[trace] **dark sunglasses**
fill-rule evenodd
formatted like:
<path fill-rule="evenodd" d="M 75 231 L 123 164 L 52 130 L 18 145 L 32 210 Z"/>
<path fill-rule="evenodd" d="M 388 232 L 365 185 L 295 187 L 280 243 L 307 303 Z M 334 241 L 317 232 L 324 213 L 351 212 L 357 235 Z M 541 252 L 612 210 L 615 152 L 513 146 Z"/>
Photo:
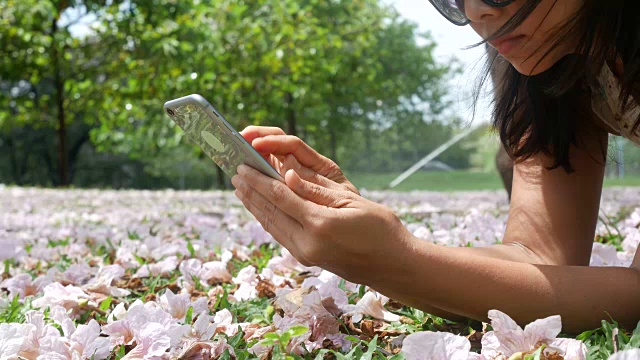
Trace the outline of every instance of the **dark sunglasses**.
<path fill-rule="evenodd" d="M 465 0 L 429 0 L 440 13 L 451 22 L 456 25 L 461 26 L 467 25 L 470 21 L 465 14 L 464 6 Z M 466 0 L 468 1 L 482 1 L 488 5 L 494 7 L 504 7 L 514 2 L 516 0 Z"/>

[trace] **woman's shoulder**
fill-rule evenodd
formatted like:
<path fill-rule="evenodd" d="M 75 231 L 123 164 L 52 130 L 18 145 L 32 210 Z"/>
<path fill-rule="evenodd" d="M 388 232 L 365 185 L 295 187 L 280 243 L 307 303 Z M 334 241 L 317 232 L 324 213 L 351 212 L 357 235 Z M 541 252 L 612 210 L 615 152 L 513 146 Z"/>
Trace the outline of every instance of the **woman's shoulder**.
<path fill-rule="evenodd" d="M 600 121 L 600 126 L 605 130 L 612 134 L 622 136 L 628 139 L 640 147 L 640 134 L 633 131 L 634 125 L 640 116 L 640 107 L 632 98 L 633 107 L 623 112 L 623 105 L 620 98 L 621 88 L 620 82 L 609 65 L 605 63 L 602 68 L 599 74 L 597 83 L 592 88 L 592 110 Z M 621 69 L 614 69 L 619 71 Z"/>

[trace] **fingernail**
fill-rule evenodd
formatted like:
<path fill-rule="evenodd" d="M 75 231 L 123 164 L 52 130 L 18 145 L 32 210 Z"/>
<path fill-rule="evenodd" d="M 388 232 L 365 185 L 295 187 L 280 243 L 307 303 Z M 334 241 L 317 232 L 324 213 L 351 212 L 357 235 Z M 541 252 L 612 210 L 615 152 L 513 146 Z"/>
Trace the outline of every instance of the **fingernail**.
<path fill-rule="evenodd" d="M 239 190 L 235 190 L 234 193 L 237 198 L 241 200 L 242 200 L 242 194 Z"/>
<path fill-rule="evenodd" d="M 231 178 L 232 183 L 236 189 L 242 188 L 244 186 L 244 182 L 241 178 L 240 176 L 236 175 Z"/>

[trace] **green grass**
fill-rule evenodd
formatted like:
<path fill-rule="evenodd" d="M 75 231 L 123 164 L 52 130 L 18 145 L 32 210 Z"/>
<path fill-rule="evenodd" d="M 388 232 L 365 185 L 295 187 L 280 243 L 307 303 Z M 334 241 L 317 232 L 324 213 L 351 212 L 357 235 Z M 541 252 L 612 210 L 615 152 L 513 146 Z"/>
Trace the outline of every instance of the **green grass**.
<path fill-rule="evenodd" d="M 456 191 L 495 190 L 503 189 L 503 184 L 497 172 L 473 172 L 461 170 L 446 172 L 419 172 L 415 173 L 399 185 L 394 188 L 394 190 L 401 191 L 422 190 L 451 192 Z M 347 176 L 359 189 L 378 190 L 385 189 L 391 181 L 397 177 L 399 173 L 374 174 L 366 173 L 351 173 L 347 172 Z M 616 186 L 640 186 L 640 175 L 627 176 L 623 179 L 605 179 L 605 187 Z"/>

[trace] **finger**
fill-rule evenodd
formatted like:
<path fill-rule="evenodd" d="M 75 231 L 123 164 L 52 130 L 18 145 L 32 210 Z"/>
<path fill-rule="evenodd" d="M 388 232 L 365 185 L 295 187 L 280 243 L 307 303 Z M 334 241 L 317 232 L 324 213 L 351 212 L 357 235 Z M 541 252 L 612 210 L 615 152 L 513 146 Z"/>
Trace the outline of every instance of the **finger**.
<path fill-rule="evenodd" d="M 269 135 L 255 139 L 252 144 L 257 151 L 261 153 L 269 153 L 279 155 L 284 155 L 293 154 L 301 165 L 305 166 L 325 176 L 323 172 L 332 161 L 320 154 L 296 136 L 286 135 L 277 135 Z"/>
<path fill-rule="evenodd" d="M 294 170 L 289 170 L 285 175 L 285 182 L 296 194 L 303 198 L 319 205 L 334 208 L 343 208 L 352 202 L 351 192 L 340 190 L 340 191 L 327 188 L 302 179 Z"/>
<path fill-rule="evenodd" d="M 243 196 L 253 196 L 254 193 L 259 193 L 269 202 L 300 223 L 304 223 L 305 215 L 307 214 L 308 204 L 298 196 L 286 185 L 282 182 L 269 177 L 250 167 L 245 165 L 240 165 L 237 170 L 239 177 L 236 181 L 241 186 L 245 188 L 242 192 Z"/>
<path fill-rule="evenodd" d="M 283 178 L 287 170 L 291 169 L 295 170 L 298 176 L 305 180 L 324 187 L 335 190 L 342 190 L 345 188 L 343 186 L 328 178 L 319 174 L 316 172 L 306 167 L 301 165 L 297 160 L 294 155 L 290 154 L 284 158 L 284 166 L 285 170 L 282 174 Z"/>
<path fill-rule="evenodd" d="M 244 193 L 243 189 L 241 184 L 235 193 L 245 207 L 256 219 L 262 226 L 266 232 L 270 233 L 276 241 L 293 253 L 297 251 L 297 244 L 291 240 L 298 237 L 303 228 L 299 223 L 276 207 L 259 193 L 255 192 Z"/>
<path fill-rule="evenodd" d="M 295 258 L 306 266 L 313 266 L 313 264 L 304 257 L 304 253 L 299 250 L 305 245 L 301 243 L 301 239 L 305 239 L 305 234 L 302 226 L 293 219 L 289 217 L 276 207 L 274 211 L 268 208 L 267 212 L 260 209 L 260 205 L 255 204 L 255 202 L 264 201 L 270 204 L 263 196 L 261 200 L 256 200 L 250 201 L 245 199 L 242 195 L 239 190 L 236 190 L 236 195 L 247 209 L 263 227 L 266 231 L 270 233 L 277 242 L 288 250 Z M 282 219 L 282 221 L 275 220 L 271 220 L 265 215 L 271 212 L 279 212 L 275 219 Z M 255 194 L 255 199 L 259 199 L 260 194 Z"/>
<path fill-rule="evenodd" d="M 279 156 L 272 154 L 263 154 L 263 157 L 277 170 L 280 175 L 284 177 L 284 175 L 286 171 L 286 167 L 284 164 L 285 159 L 283 156 Z"/>
<path fill-rule="evenodd" d="M 286 133 L 282 129 L 277 127 L 257 126 L 250 125 L 240 132 L 240 133 L 251 145 L 254 139 L 270 135 L 285 135 Z"/>

